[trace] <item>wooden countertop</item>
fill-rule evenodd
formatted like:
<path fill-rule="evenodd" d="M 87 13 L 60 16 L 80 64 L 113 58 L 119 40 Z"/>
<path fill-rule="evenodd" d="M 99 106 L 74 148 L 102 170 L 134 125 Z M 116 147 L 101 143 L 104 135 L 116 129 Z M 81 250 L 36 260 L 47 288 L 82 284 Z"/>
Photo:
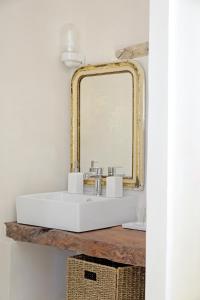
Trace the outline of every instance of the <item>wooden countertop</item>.
<path fill-rule="evenodd" d="M 124 229 L 121 226 L 81 233 L 76 233 L 65 231 L 34 226 L 24 225 L 14 222 L 10 222 L 6 224 L 6 232 L 7 236 L 17 241 L 36 243 L 36 244 L 52 246 L 59 248 L 59 249 L 76 251 L 91 256 L 103 258 L 122 263 L 145 267 L 145 232 L 138 231 L 134 230 Z"/>

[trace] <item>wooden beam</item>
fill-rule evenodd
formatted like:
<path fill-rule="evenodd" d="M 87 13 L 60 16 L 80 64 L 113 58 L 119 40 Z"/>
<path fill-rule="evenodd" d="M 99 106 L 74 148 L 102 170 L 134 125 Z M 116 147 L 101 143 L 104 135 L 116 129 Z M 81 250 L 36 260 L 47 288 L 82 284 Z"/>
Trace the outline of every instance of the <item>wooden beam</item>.
<path fill-rule="evenodd" d="M 149 52 L 149 43 L 148 42 L 137 44 L 129 47 L 123 48 L 125 49 L 120 49 L 116 51 L 116 57 L 119 59 L 133 59 L 138 57 L 147 56 Z"/>

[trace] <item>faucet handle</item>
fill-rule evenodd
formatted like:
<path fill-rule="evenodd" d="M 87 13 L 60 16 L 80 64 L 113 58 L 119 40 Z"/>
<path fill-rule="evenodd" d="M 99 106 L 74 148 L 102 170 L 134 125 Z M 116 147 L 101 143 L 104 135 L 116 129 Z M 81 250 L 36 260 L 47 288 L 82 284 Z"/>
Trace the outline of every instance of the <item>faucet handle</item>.
<path fill-rule="evenodd" d="M 98 163 L 98 161 L 91 160 L 91 165 L 89 169 L 90 172 L 95 172 L 96 167 L 95 166 L 96 163 Z"/>
<path fill-rule="evenodd" d="M 94 168 L 88 172 L 84 173 L 84 179 L 95 178 L 95 177 L 99 177 L 103 175 L 103 168 L 99 167 L 98 168 Z"/>
<path fill-rule="evenodd" d="M 94 168 L 97 176 L 102 176 L 103 174 L 103 168 L 99 167 L 98 168 Z"/>
<path fill-rule="evenodd" d="M 116 176 L 117 175 L 116 172 L 117 168 L 118 169 L 123 167 L 117 166 L 115 167 L 111 166 L 113 167 L 108 167 L 108 176 Z"/>

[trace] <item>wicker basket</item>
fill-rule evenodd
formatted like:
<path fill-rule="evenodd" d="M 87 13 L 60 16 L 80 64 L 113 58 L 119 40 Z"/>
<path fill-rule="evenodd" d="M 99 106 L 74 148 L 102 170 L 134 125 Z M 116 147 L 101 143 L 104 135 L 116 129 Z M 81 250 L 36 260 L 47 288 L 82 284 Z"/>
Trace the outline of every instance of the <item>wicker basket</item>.
<path fill-rule="evenodd" d="M 107 260 L 81 255 L 68 258 L 67 285 L 67 300 L 145 300 L 145 267 L 136 267 L 117 263 Z"/>

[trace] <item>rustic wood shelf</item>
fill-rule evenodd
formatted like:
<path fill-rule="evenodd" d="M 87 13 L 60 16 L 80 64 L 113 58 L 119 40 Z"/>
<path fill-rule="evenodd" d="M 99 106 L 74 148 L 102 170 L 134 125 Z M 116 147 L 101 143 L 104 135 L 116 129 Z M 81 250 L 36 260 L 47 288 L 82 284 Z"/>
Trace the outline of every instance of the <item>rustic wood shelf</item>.
<path fill-rule="evenodd" d="M 53 246 L 59 248 L 59 249 L 76 251 L 91 256 L 103 258 L 122 263 L 145 267 L 145 232 L 126 229 L 124 229 L 120 226 L 111 228 L 93 231 L 81 233 L 76 233 L 65 231 L 34 226 L 24 225 L 14 222 L 6 223 L 6 230 L 7 236 L 17 241 L 36 243 L 36 244 Z"/>

